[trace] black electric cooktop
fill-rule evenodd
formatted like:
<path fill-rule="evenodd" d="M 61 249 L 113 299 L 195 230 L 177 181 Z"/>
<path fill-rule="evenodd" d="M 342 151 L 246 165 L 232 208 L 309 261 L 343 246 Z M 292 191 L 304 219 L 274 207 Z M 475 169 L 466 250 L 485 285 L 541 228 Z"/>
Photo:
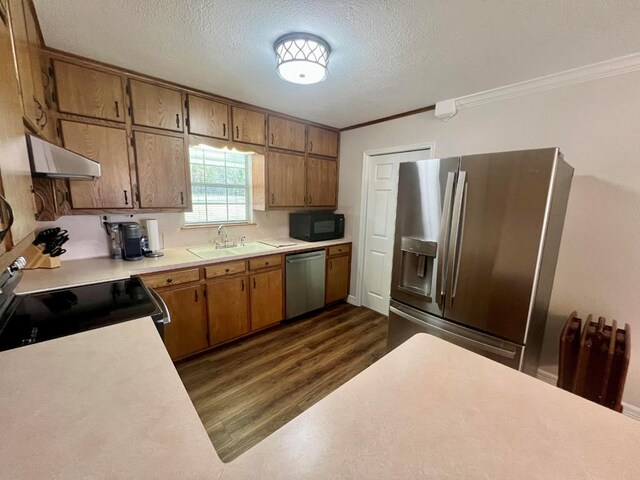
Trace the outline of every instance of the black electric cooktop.
<path fill-rule="evenodd" d="M 161 311 L 151 296 L 149 291 L 139 278 L 130 279 L 83 286 L 24 296 L 16 296 L 7 311 L 0 320 L 0 351 L 7 350 L 106 326 L 142 317 L 160 315 Z"/>

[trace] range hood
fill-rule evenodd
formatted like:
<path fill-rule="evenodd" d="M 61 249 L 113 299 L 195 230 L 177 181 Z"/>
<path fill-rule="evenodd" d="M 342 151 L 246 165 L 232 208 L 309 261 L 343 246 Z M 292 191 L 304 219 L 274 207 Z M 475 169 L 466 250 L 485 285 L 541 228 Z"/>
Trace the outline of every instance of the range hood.
<path fill-rule="evenodd" d="M 42 176 L 54 178 L 65 178 L 77 180 L 93 180 L 101 176 L 100 164 L 92 160 L 34 136 L 30 134 L 26 134 L 27 142 L 32 173 L 37 176 Z"/>

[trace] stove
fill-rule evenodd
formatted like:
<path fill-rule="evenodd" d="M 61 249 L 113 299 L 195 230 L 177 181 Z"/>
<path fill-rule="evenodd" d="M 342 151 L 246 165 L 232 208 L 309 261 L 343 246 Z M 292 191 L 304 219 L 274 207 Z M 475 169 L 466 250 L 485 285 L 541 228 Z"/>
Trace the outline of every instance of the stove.
<path fill-rule="evenodd" d="M 148 316 L 152 317 L 161 336 L 163 336 L 164 325 L 170 322 L 170 317 L 166 306 L 158 294 L 144 285 L 141 279 L 136 277 L 128 279 L 69 288 L 22 296 L 12 294 L 6 302 L 0 317 L 0 351 L 7 350 L 74 334 Z"/>

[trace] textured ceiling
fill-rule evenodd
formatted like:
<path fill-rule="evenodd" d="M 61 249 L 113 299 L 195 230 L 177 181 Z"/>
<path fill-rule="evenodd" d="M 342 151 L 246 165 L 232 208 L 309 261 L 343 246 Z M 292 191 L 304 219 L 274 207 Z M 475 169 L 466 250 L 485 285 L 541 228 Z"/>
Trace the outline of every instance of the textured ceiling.
<path fill-rule="evenodd" d="M 430 105 L 439 100 L 456 97 L 640 51 L 640 0 L 168 0 L 34 0 L 46 45 L 250 103 L 338 127 L 342 127 Z M 296 30 L 322 35 L 332 47 L 328 80 L 312 86 L 291 85 L 277 78 L 272 44 L 279 36 Z"/>

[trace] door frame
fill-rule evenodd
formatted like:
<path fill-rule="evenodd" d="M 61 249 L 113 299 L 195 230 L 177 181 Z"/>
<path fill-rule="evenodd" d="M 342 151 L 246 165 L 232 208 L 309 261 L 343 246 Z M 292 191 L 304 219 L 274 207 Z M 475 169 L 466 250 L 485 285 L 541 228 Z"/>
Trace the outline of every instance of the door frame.
<path fill-rule="evenodd" d="M 360 216 L 358 236 L 358 241 L 356 271 L 356 282 L 355 295 L 349 295 L 348 302 L 357 306 L 362 306 L 364 283 L 363 278 L 364 272 L 366 232 L 366 224 L 368 205 L 369 174 L 371 169 L 372 157 L 380 155 L 408 153 L 412 151 L 429 149 L 430 158 L 435 158 L 436 140 L 427 142 L 377 149 L 363 151 L 362 184 L 361 182 Z"/>

